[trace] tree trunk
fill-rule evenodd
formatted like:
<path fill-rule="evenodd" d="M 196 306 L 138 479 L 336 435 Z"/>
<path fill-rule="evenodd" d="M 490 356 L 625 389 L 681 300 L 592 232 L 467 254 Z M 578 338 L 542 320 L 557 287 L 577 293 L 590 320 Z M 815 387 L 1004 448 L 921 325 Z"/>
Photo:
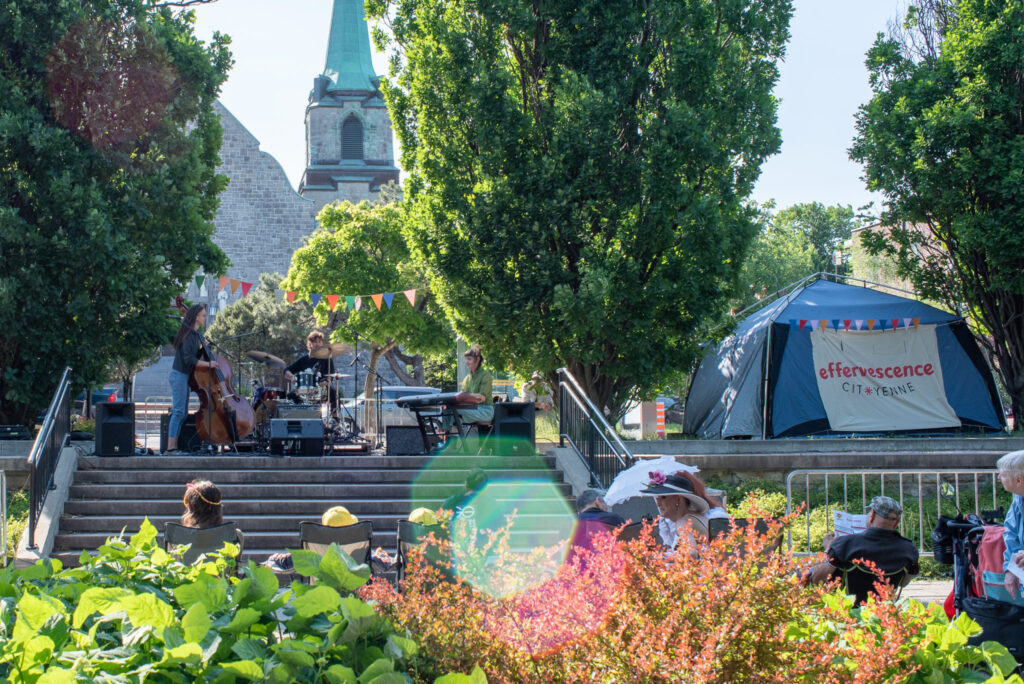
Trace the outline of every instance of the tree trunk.
<path fill-rule="evenodd" d="M 395 347 L 383 355 L 391 369 L 403 384 L 407 386 L 421 386 L 425 385 L 425 374 L 423 363 L 422 355 L 418 354 L 412 356 L 404 355 L 398 347 Z M 406 371 L 406 365 L 413 365 L 413 374 L 409 375 Z"/>

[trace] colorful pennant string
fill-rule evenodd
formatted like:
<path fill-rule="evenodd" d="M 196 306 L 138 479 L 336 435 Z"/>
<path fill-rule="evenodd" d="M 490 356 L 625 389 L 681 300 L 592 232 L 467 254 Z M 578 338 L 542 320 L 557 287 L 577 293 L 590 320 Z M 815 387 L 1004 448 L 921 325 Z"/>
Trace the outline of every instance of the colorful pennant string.
<path fill-rule="evenodd" d="M 383 293 L 383 299 L 389 310 L 392 308 L 392 304 L 394 296 L 394 293 Z"/>
<path fill-rule="evenodd" d="M 383 296 L 382 294 L 371 294 L 371 299 L 379 312 L 381 309 Z"/>
<path fill-rule="evenodd" d="M 317 294 L 311 293 L 310 295 L 311 301 L 314 307 L 318 305 L 322 297 L 322 294 Z"/>
<path fill-rule="evenodd" d="M 196 276 L 195 277 L 195 281 L 197 288 L 197 290 L 202 288 L 203 284 L 205 280 L 205 275 L 198 275 Z"/>
<path fill-rule="evenodd" d="M 297 295 L 297 291 L 286 291 L 286 298 L 289 304 L 294 304 Z"/>
<path fill-rule="evenodd" d="M 332 312 L 335 311 L 338 302 L 339 295 L 327 295 L 327 299 L 329 307 Z"/>

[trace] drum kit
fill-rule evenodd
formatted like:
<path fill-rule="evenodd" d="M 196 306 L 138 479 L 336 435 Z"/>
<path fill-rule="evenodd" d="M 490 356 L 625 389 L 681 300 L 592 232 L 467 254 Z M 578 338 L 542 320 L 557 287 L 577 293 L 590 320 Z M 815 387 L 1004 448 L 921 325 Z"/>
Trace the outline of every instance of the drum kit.
<path fill-rule="evenodd" d="M 317 369 L 309 369 L 296 373 L 294 383 L 288 383 L 283 372 L 287 365 L 283 359 L 266 352 L 253 350 L 246 353 L 250 361 L 244 364 L 252 385 L 252 404 L 256 421 L 254 432 L 260 447 L 269 448 L 271 419 L 278 417 L 280 408 L 285 406 L 298 408 L 305 407 L 311 409 L 310 415 L 319 415 L 324 425 L 325 444 L 348 443 L 354 441 L 358 434 L 355 421 L 349 416 L 341 417 L 340 412 L 349 412 L 340 400 L 341 380 L 352 376 L 335 372 L 322 376 Z M 331 359 L 353 351 L 350 345 L 338 343 L 324 345 L 310 353 L 310 357 L 318 359 Z M 279 381 L 278 385 L 269 384 L 275 380 Z"/>

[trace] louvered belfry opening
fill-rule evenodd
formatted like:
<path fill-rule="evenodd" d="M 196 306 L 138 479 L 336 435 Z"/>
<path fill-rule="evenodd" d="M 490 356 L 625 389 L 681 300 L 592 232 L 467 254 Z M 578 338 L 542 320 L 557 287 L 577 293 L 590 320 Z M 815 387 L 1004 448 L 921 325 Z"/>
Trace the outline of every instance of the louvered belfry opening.
<path fill-rule="evenodd" d="M 342 129 L 342 160 L 362 160 L 364 155 L 363 134 L 363 127 L 359 118 L 354 115 L 349 115 L 344 121 Z"/>

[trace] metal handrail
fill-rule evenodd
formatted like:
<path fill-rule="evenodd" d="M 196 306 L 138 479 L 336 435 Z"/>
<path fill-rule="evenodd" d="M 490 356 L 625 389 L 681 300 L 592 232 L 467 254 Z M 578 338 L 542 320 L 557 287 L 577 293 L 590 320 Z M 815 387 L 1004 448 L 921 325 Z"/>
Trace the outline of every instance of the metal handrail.
<path fill-rule="evenodd" d="M 584 402 L 588 408 L 592 419 L 599 425 L 606 434 L 610 434 L 621 450 L 620 454 L 630 457 L 633 456 L 614 430 L 606 420 L 602 412 L 598 410 L 580 386 L 575 378 L 567 368 L 563 367 L 558 372 L 570 383 L 576 397 Z"/>
<path fill-rule="evenodd" d="M 616 475 L 633 464 L 635 458 L 603 416 L 586 395 L 568 369 L 562 368 L 558 371 L 560 380 L 558 390 L 559 422 L 559 444 L 564 447 L 567 442 L 588 469 L 593 483 L 607 488 Z"/>
<path fill-rule="evenodd" d="M 30 468 L 30 495 L 28 536 L 29 548 L 36 548 L 35 535 L 37 523 L 48 491 L 55 488 L 54 479 L 61 452 L 67 441 L 70 431 L 70 411 L 69 392 L 71 367 L 66 367 L 52 398 L 48 409 L 27 460 Z"/>

